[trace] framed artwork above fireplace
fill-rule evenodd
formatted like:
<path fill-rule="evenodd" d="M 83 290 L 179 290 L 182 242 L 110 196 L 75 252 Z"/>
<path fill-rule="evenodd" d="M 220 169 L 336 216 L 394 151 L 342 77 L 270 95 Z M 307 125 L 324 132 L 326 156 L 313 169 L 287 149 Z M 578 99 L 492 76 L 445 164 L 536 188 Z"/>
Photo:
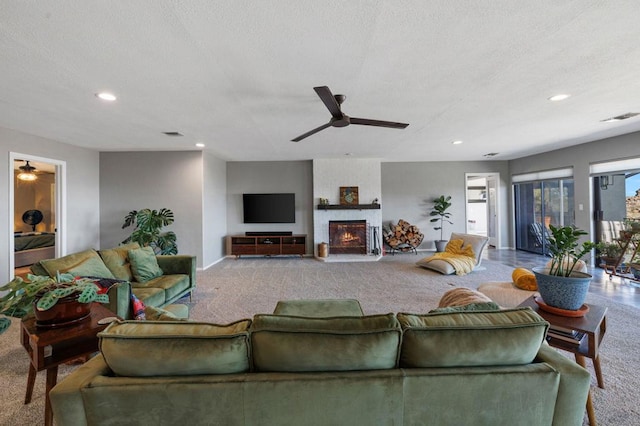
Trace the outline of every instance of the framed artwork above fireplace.
<path fill-rule="evenodd" d="M 355 205 L 359 204 L 358 191 L 358 187 L 350 186 L 346 186 L 344 187 L 340 187 L 340 205 Z"/>

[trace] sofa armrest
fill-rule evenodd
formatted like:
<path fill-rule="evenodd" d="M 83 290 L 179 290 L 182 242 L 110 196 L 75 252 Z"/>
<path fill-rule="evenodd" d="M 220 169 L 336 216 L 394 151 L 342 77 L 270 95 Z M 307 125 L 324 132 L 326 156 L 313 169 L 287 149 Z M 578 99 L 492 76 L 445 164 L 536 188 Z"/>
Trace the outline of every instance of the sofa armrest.
<path fill-rule="evenodd" d="M 109 297 L 109 302 L 103 305 L 106 307 L 112 312 L 123 319 L 132 319 L 131 298 L 131 284 L 128 282 L 120 282 L 110 287 L 107 293 Z"/>
<path fill-rule="evenodd" d="M 544 362 L 548 364 L 560 373 L 560 381 L 553 420 L 553 425 L 559 426 L 570 425 L 582 425 L 583 421 L 588 393 L 590 389 L 591 376 L 589 372 L 570 359 L 562 355 L 545 343 L 541 346 L 536 358 L 537 361 Z"/>
<path fill-rule="evenodd" d="M 50 392 L 50 397 L 53 413 L 57 425 L 66 425 L 83 426 L 87 425 L 87 418 L 81 391 L 85 387 L 96 377 L 109 374 L 110 370 L 106 364 L 102 355 L 97 355 L 72 373 L 55 386 Z"/>
<path fill-rule="evenodd" d="M 188 255 L 157 255 L 156 258 L 159 266 L 165 275 L 178 274 L 185 274 L 189 276 L 190 284 L 190 288 L 195 288 L 196 284 L 196 257 Z"/>

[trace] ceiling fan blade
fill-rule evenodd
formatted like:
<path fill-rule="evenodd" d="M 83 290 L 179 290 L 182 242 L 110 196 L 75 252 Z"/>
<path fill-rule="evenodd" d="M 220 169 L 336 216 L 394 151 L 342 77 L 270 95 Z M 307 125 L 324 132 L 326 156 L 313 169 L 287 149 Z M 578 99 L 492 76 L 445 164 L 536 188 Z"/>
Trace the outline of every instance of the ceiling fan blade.
<path fill-rule="evenodd" d="M 319 87 L 314 87 L 314 89 L 329 111 L 333 117 L 338 118 L 342 118 L 343 114 L 339 104 L 330 90 L 327 86 L 321 86 Z"/>
<path fill-rule="evenodd" d="M 395 128 L 402 129 L 406 128 L 409 124 L 407 123 L 403 123 L 386 121 L 367 119 L 350 117 L 350 123 L 352 124 L 373 126 Z"/>
<path fill-rule="evenodd" d="M 292 142 L 298 142 L 302 140 L 303 139 L 331 126 L 331 123 L 329 122 L 304 134 L 301 135 L 293 139 L 292 138 Z"/>

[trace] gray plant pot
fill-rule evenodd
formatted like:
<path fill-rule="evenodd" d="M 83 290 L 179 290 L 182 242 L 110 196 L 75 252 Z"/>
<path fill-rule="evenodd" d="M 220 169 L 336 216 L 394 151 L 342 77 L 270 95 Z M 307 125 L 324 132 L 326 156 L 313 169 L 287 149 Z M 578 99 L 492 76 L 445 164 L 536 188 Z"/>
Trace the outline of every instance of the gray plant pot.
<path fill-rule="evenodd" d="M 533 268 L 532 270 L 536 277 L 539 292 L 542 298 L 547 305 L 566 310 L 579 310 L 585 301 L 592 276 L 586 273 L 578 272 L 572 272 L 571 276 L 567 277 L 554 276 L 548 274 L 548 268 Z"/>
<path fill-rule="evenodd" d="M 446 240 L 435 240 L 436 251 L 439 252 L 444 252 L 447 244 L 449 242 Z"/>

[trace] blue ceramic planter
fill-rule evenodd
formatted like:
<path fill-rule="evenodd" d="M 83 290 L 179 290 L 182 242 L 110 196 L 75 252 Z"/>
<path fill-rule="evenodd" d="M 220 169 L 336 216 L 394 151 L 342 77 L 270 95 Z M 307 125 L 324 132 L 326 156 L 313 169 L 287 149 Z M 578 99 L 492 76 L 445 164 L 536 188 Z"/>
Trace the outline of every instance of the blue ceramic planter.
<path fill-rule="evenodd" d="M 564 277 L 548 275 L 548 268 L 533 268 L 532 270 L 536 277 L 539 292 L 542 298 L 547 305 L 566 310 L 579 310 L 584 303 L 592 277 L 591 275 L 580 272 L 572 272 L 571 277 Z"/>

